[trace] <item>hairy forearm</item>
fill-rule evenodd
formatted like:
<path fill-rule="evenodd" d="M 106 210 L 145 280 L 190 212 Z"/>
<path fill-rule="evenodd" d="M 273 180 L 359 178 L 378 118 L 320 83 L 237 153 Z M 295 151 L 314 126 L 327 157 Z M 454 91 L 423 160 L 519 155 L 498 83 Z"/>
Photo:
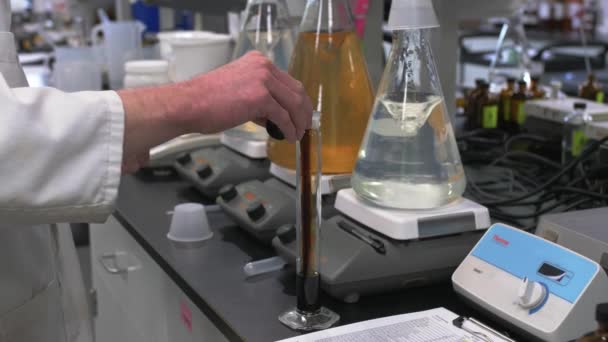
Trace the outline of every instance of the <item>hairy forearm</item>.
<path fill-rule="evenodd" d="M 125 111 L 125 145 L 146 146 L 150 148 L 162 143 L 176 136 L 187 133 L 188 129 L 188 124 L 179 120 L 181 116 L 177 114 L 189 110 L 188 98 L 185 94 L 187 91 L 183 85 L 168 85 L 159 87 L 121 90 L 118 93 L 122 100 Z"/>

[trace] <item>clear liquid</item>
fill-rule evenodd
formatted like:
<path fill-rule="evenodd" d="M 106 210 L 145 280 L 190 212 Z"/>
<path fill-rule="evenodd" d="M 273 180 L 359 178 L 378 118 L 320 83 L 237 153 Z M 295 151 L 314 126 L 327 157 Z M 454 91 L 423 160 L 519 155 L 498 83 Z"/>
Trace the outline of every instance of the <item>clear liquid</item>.
<path fill-rule="evenodd" d="M 234 53 L 234 57 L 238 58 L 250 51 L 257 50 L 273 61 L 273 63 L 283 70 L 287 70 L 295 44 L 295 36 L 293 30 L 289 29 L 278 29 L 274 30 L 266 31 L 253 30 L 247 31 L 241 34 Z"/>
<path fill-rule="evenodd" d="M 416 119 L 403 121 L 398 115 L 405 111 L 385 104 L 386 100 L 381 98 L 376 101 L 373 117 L 368 129 L 351 182 L 358 195 L 381 206 L 404 209 L 430 209 L 443 206 L 461 197 L 465 189 L 466 179 L 457 148 L 453 130 L 443 111 L 444 106 L 441 98 L 427 97 L 429 101 L 417 104 L 416 107 L 421 108 Z"/>
<path fill-rule="evenodd" d="M 392 116 L 398 126 L 394 131 L 396 134 L 409 136 L 416 135 L 419 130 L 427 120 L 436 106 L 441 104 L 442 100 L 439 96 L 424 96 L 424 102 L 408 102 L 408 99 L 403 97 L 405 101 L 395 101 L 385 98 L 380 101 L 384 106 L 386 111 Z"/>

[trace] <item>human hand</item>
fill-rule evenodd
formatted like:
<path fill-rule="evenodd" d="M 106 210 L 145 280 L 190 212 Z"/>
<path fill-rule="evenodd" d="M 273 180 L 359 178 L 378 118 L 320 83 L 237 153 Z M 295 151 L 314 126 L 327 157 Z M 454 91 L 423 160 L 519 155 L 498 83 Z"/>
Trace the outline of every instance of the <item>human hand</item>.
<path fill-rule="evenodd" d="M 278 126 L 288 141 L 294 142 L 302 137 L 306 129 L 311 127 L 313 107 L 301 83 L 280 70 L 259 52 L 251 52 L 240 59 L 220 68 L 185 82 L 158 87 L 122 90 L 118 92 L 123 102 L 125 113 L 125 125 L 123 167 L 123 172 L 134 172 L 145 164 L 150 149 L 180 135 L 191 133 L 216 133 L 252 121 L 264 127 L 268 119 Z"/>
<path fill-rule="evenodd" d="M 306 130 L 310 128 L 311 124 L 313 107 L 301 83 L 279 69 L 269 60 L 259 52 L 252 52 L 232 63 L 186 82 L 182 85 L 190 95 L 192 106 L 191 110 L 184 111 L 182 120 L 197 128 L 202 133 L 215 133 L 252 121 L 262 126 L 269 120 L 276 124 L 284 134 L 286 139 L 292 143 L 301 138 Z"/>

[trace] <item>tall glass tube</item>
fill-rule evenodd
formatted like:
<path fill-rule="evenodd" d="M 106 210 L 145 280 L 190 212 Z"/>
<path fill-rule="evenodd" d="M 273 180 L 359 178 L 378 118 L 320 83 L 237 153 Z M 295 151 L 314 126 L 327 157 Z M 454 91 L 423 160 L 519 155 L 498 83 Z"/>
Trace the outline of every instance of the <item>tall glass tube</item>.
<path fill-rule="evenodd" d="M 298 197 L 297 206 L 297 216 L 296 220 L 298 252 L 297 259 L 297 277 L 296 281 L 297 301 L 296 307 L 282 314 L 279 319 L 282 323 L 295 330 L 305 331 L 327 329 L 339 321 L 339 315 L 321 306 L 319 297 L 320 287 L 320 274 L 319 270 L 321 213 L 321 198 L 320 185 L 322 165 L 321 156 L 322 135 L 320 129 L 320 113 L 316 113 L 313 118 L 313 128 L 307 131 L 301 141 L 296 144 L 297 166 L 297 182 L 296 187 Z"/>

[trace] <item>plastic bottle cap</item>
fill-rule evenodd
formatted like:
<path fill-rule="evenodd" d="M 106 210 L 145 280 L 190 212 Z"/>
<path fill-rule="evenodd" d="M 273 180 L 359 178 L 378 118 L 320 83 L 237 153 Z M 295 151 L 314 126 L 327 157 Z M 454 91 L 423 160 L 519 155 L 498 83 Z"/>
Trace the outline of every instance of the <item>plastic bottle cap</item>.
<path fill-rule="evenodd" d="M 434 9 L 431 0 L 393 0 L 388 23 L 388 30 L 402 30 L 415 29 L 434 28 L 440 26 Z"/>
<path fill-rule="evenodd" d="M 587 108 L 587 104 L 584 102 L 575 102 L 574 105 L 574 109 L 581 109 L 583 110 Z"/>
<path fill-rule="evenodd" d="M 608 303 L 601 303 L 603 304 L 598 304 L 596 308 L 596 320 L 599 322 L 603 323 L 608 322 Z"/>

